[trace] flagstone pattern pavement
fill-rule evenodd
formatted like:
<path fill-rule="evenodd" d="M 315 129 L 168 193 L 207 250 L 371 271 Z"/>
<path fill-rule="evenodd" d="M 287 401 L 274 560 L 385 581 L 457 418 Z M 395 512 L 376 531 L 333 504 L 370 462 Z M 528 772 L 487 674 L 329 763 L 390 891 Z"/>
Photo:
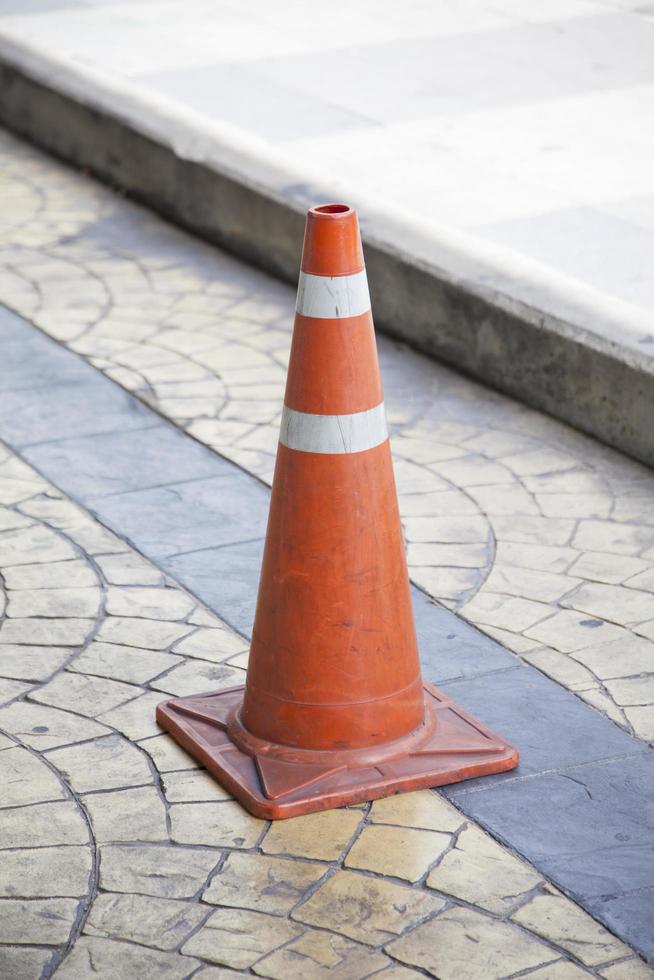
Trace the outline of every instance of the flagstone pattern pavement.
<path fill-rule="evenodd" d="M 380 351 L 411 578 L 416 585 L 641 739 L 654 741 L 654 476 L 651 471 L 548 417 L 491 392 L 382 338 Z M 293 312 L 292 290 L 214 250 L 7 135 L 0 136 L 0 184 L 5 204 L 0 221 L 0 299 L 202 442 L 267 483 L 271 481 Z"/>
<path fill-rule="evenodd" d="M 0 451 L 0 575 L 3 616 L 0 632 L 0 780 L 3 790 L 0 814 L 0 975 L 12 980 L 157 977 L 221 979 L 251 975 L 287 980 L 331 976 L 344 980 L 375 976 L 393 980 L 429 975 L 449 980 L 520 976 L 559 980 L 596 976 L 612 980 L 638 980 L 654 974 L 629 949 L 507 848 L 497 843 L 437 792 L 429 790 L 272 824 L 250 816 L 154 723 L 154 707 L 165 695 L 233 685 L 243 680 L 247 643 L 149 562 L 68 499 L 7 448 Z"/>

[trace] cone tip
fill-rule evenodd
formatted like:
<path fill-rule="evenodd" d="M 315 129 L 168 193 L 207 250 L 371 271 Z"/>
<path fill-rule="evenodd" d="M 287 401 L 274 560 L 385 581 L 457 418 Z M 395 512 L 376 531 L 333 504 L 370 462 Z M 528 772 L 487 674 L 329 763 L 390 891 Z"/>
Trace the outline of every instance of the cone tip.
<path fill-rule="evenodd" d="M 350 205 L 343 203 L 328 203 L 315 206 L 308 210 L 301 266 L 302 272 L 320 275 L 335 276 L 356 274 L 364 269 L 364 263 L 356 211 Z"/>
<path fill-rule="evenodd" d="M 330 203 L 329 204 L 317 205 L 311 208 L 308 213 L 311 217 L 320 219 L 335 220 L 341 219 L 355 214 L 354 209 L 346 203 Z"/>

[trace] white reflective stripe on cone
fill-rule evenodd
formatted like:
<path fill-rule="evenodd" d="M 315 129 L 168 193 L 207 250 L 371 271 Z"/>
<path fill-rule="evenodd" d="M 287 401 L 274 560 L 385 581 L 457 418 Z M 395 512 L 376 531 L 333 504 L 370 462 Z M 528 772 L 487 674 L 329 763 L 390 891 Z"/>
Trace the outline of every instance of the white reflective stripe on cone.
<path fill-rule="evenodd" d="M 375 408 L 357 413 L 338 415 L 322 415 L 299 412 L 284 406 L 283 410 L 280 433 L 280 442 L 289 449 L 324 454 L 356 453 L 374 448 L 389 438 L 383 401 Z"/>
<path fill-rule="evenodd" d="M 318 318 L 342 318 L 360 315 L 370 310 L 370 300 L 366 272 L 362 271 L 353 275 L 337 276 L 322 276 L 301 272 L 299 278 L 296 311 L 304 316 Z"/>

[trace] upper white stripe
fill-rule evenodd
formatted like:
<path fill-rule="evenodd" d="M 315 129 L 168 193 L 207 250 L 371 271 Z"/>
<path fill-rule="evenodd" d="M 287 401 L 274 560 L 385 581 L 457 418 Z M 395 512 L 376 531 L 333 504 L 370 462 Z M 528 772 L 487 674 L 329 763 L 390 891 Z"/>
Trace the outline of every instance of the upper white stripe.
<path fill-rule="evenodd" d="M 301 272 L 299 278 L 296 311 L 305 316 L 319 318 L 341 318 L 357 316 L 370 310 L 370 299 L 366 274 L 363 270 L 357 274 L 342 276 L 322 276 Z"/>
<path fill-rule="evenodd" d="M 382 443 L 388 438 L 388 433 L 383 401 L 375 408 L 357 413 L 338 415 L 322 415 L 299 412 L 284 406 L 283 410 L 280 433 L 280 442 L 288 448 L 301 451 L 328 454 L 356 453 L 373 448 Z"/>

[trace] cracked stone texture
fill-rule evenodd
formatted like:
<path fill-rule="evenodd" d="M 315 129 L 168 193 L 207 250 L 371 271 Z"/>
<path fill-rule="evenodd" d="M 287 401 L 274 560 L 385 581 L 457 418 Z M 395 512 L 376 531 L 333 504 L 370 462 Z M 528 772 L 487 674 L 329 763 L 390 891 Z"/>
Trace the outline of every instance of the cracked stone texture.
<path fill-rule="evenodd" d="M 616 641 L 610 678 L 637 682 L 654 673 L 654 478 L 652 472 L 541 414 L 484 389 L 387 341 L 380 344 L 398 486 L 412 581 L 619 724 L 647 741 L 654 738 L 654 704 L 651 686 L 638 683 L 638 702 L 621 700 L 602 666 L 602 644 Z M 10 212 L 0 231 L 1 299 L 197 439 L 265 481 L 271 482 L 295 298 L 290 289 L 182 234 L 4 134 L 0 140 L 0 184 Z M 122 572 L 110 549 L 99 547 L 109 585 L 107 600 L 112 615 L 124 616 L 133 605 L 146 604 L 162 577 L 133 557 Z M 46 540 L 40 526 L 9 528 L 0 555 L 13 570 L 50 550 L 51 559 L 72 557 L 69 542 Z M 0 503 L 29 501 L 32 479 L 18 464 L 0 465 Z M 149 643 L 139 636 L 134 645 L 156 650 L 169 648 L 164 620 L 176 617 L 168 592 L 160 595 L 159 625 Z M 65 610 L 68 596 L 11 597 L 9 617 L 39 601 Z M 100 633 L 101 641 L 131 644 L 118 622 Z M 175 651 L 215 659 L 200 637 Z M 4 642 L 27 642 L 25 630 L 10 624 Z M 180 673 L 165 690 L 185 693 L 185 673 Z M 35 645 L 45 642 L 37 624 L 31 627 Z M 128 597 L 112 586 L 135 585 Z M 632 646 L 641 637 L 647 658 Z"/>
<path fill-rule="evenodd" d="M 155 725 L 154 708 L 167 692 L 243 676 L 247 643 L 164 574 L 59 492 L 4 447 L 0 451 L 1 652 L 0 756 L 5 790 L 0 821 L 3 879 L 0 901 L 0 973 L 12 978 L 160 977 L 339 977 L 502 977 L 526 970 L 547 980 L 589 975 L 617 980 L 652 975 L 642 961 L 509 849 L 492 840 L 439 794 L 429 790 L 271 825 L 249 816 Z M 651 594 L 654 559 L 653 485 L 650 473 L 566 429 L 432 365 L 427 394 L 420 359 L 385 342 L 382 353 L 412 578 L 418 585 L 637 733 L 644 731 L 653 644 L 651 609 L 641 621 L 642 596 Z M 6 302 L 200 440 L 266 481 L 271 475 L 293 304 L 289 290 L 207 248 L 5 135 L 0 140 L 0 181 L 3 193 L 0 302 Z"/>
<path fill-rule="evenodd" d="M 154 707 L 168 684 L 161 679 L 188 667 L 214 670 L 246 648 L 245 641 L 147 562 L 104 533 L 110 564 L 91 555 L 76 541 L 67 560 L 55 544 L 89 521 L 84 511 L 68 507 L 66 529 L 52 525 L 52 511 L 32 520 L 33 539 L 45 542 L 44 563 L 13 583 L 26 594 L 36 580 L 56 590 L 65 578 L 60 565 L 73 565 L 69 619 L 78 622 L 75 594 L 86 604 L 89 587 L 100 595 L 95 618 L 36 688 L 21 692 L 0 710 L 0 772 L 5 790 L 0 831 L 3 870 L 0 903 L 0 958 L 15 977 L 77 977 L 187 976 L 199 967 L 207 978 L 249 973 L 274 978 L 337 976 L 354 980 L 381 971 L 392 979 L 417 975 L 412 967 L 456 977 L 462 961 L 498 965 L 499 975 L 545 964 L 564 980 L 580 961 L 591 971 L 626 963 L 645 969 L 626 947 L 547 883 L 537 872 L 481 831 L 436 792 L 425 790 L 355 807 L 269 824 L 250 816 L 153 722 Z M 456 945 L 434 957 L 430 935 L 453 936 L 473 907 L 474 958 Z M 33 470 L 25 470 L 32 494 L 7 510 L 58 496 Z M 150 665 L 142 678 L 125 680 L 126 656 Z M 149 582 L 145 596 L 133 576 Z M 8 595 L 13 592 L 0 565 Z"/>

